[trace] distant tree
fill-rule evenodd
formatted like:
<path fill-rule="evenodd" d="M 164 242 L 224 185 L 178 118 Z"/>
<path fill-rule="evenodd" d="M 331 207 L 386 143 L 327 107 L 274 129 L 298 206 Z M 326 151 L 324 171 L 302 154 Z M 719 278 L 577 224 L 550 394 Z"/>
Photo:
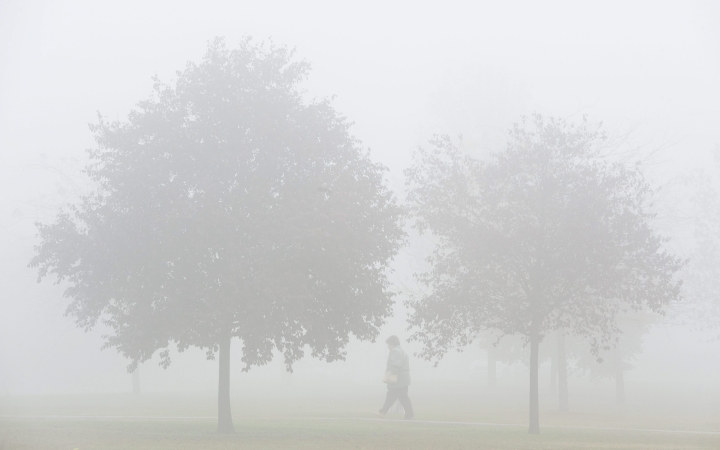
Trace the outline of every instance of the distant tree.
<path fill-rule="evenodd" d="M 413 164 L 406 172 L 409 204 L 418 230 L 432 233 L 439 243 L 428 260 L 432 268 L 418 277 L 430 293 L 408 301 L 413 338 L 425 344 L 420 356 L 438 361 L 450 348 L 467 346 L 480 331 L 490 329 L 507 334 L 523 334 L 530 345 L 530 390 L 529 433 L 539 433 L 538 376 L 539 345 L 545 334 L 561 328 L 586 337 L 595 352 L 610 346 L 617 329 L 614 317 L 625 307 L 638 309 L 645 305 L 656 311 L 679 296 L 679 284 L 673 279 L 683 262 L 663 249 L 664 238 L 652 230 L 647 205 L 652 192 L 639 170 L 602 157 L 603 133 L 585 120 L 576 125 L 537 115 L 512 129 L 507 147 L 490 161 L 479 161 L 461 153 L 447 136 L 434 139 L 431 151 L 420 147 Z"/>
<path fill-rule="evenodd" d="M 693 173 L 689 185 L 693 192 L 691 205 L 692 209 L 690 216 L 694 218 L 691 227 L 693 231 L 692 248 L 689 252 L 689 263 L 684 269 L 684 294 L 689 300 L 683 307 L 679 307 L 677 312 L 680 317 L 690 319 L 693 326 L 701 330 L 717 332 L 720 328 L 720 197 L 717 186 L 720 169 L 720 145 L 716 145 L 714 153 L 715 164 L 712 170 Z M 715 336 L 720 340 L 720 334 Z"/>
<path fill-rule="evenodd" d="M 525 342 L 522 336 L 514 335 L 498 335 L 489 331 L 475 337 L 475 340 L 478 344 L 480 348 L 485 350 L 487 354 L 487 377 L 488 387 L 495 388 L 497 380 L 497 362 L 508 365 L 520 362 L 527 364 L 528 359 L 528 350 Z"/>
<path fill-rule="evenodd" d="M 569 411 L 569 378 L 574 364 L 579 358 L 584 357 L 595 361 L 599 358 L 588 347 L 583 337 L 574 335 L 562 329 L 558 329 L 553 333 L 547 334 L 543 340 L 543 345 L 540 350 L 541 360 L 544 353 L 549 357 L 551 365 L 551 391 L 558 396 L 558 408 L 560 412 L 565 412 Z"/>
<path fill-rule="evenodd" d="M 568 377 L 569 371 L 569 362 L 579 350 L 586 351 L 584 347 L 580 350 L 578 344 L 586 344 L 582 340 L 572 336 L 568 338 L 562 330 L 558 330 L 543 337 L 543 346 L 539 347 L 538 360 L 538 365 L 542 365 L 547 360 L 550 364 L 550 391 L 558 396 L 559 411 L 569 411 Z M 488 360 L 488 383 L 490 388 L 495 387 L 496 373 L 496 363 L 513 364 L 518 362 L 528 367 L 530 366 L 530 356 L 526 338 L 520 335 L 504 335 L 499 337 L 489 333 L 484 333 L 476 338 L 481 348 L 487 350 Z"/>
<path fill-rule="evenodd" d="M 585 352 L 576 352 L 575 364 L 578 370 L 588 374 L 593 379 L 611 378 L 615 380 L 616 390 L 616 404 L 622 406 L 625 402 L 625 389 L 624 376 L 625 372 L 634 368 L 632 361 L 636 360 L 642 351 L 643 336 L 649 329 L 653 322 L 657 320 L 656 316 L 640 312 L 630 311 L 618 316 L 618 327 L 620 332 L 614 345 L 610 349 L 602 350 L 596 355 L 591 354 L 586 347 Z"/>
<path fill-rule="evenodd" d="M 516 363 L 521 363 L 526 366 L 530 367 L 530 354 L 526 339 L 520 335 L 504 335 L 498 336 L 491 332 L 485 332 L 474 338 L 480 348 L 486 350 L 488 359 L 487 368 L 488 386 L 493 389 L 496 385 L 496 371 L 498 362 L 509 365 Z M 559 338 L 560 330 L 545 336 L 543 340 L 544 345 L 539 348 L 538 364 L 542 365 L 547 360 L 550 364 L 550 389 L 552 393 L 559 395 L 559 410 L 568 411 L 568 390 L 567 386 L 568 366 L 568 350 L 574 354 L 577 339 L 570 339 L 570 349 L 568 349 L 564 338 Z"/>
<path fill-rule="evenodd" d="M 206 350 L 209 360 L 219 355 L 218 428 L 221 432 L 233 431 L 229 392 L 231 339 L 242 340 L 244 370 L 271 361 L 274 348 L 282 352 L 287 369 L 310 348 L 313 356 L 329 361 L 342 359 L 351 333 L 361 340 L 374 340 L 392 308 L 386 275 L 389 263 L 404 240 L 400 209 L 383 179 L 386 168 L 373 162 L 349 131 L 350 124 L 333 109 L 327 100 L 306 101 L 299 85 L 309 73 L 309 64 L 292 60 L 292 52 L 283 47 L 256 45 L 248 38 L 232 51 L 219 38 L 211 43 L 201 63 L 188 63 L 172 87 L 155 80 L 154 95 L 130 113 L 126 122 L 107 122 L 102 118 L 92 127 L 98 147 L 89 152 L 88 175 L 99 186 L 79 204 L 60 213 L 52 225 L 38 224 L 40 241 L 30 265 L 39 269 L 39 280 L 54 274 L 58 283 L 67 283 L 68 313 L 81 328 L 90 329 L 100 320 L 112 328 L 104 346 L 113 347 L 133 361 L 130 371 L 159 350 L 163 367 L 170 364 L 169 346 L 173 343 L 182 351 L 192 345 Z"/>

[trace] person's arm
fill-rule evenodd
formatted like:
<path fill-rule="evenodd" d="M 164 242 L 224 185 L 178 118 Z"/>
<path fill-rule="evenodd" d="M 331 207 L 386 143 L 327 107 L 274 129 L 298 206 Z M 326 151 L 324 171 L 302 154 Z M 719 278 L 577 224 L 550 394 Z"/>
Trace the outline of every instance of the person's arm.
<path fill-rule="evenodd" d="M 398 349 L 393 349 L 390 353 L 388 359 L 387 367 L 387 371 L 395 374 L 399 373 L 402 369 L 403 363 L 403 353 Z"/>

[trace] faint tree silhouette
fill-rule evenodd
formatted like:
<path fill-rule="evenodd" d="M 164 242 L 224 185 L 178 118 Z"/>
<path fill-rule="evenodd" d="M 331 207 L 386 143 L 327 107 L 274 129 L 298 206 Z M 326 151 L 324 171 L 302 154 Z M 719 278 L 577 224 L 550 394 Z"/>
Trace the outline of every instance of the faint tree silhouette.
<path fill-rule="evenodd" d="M 619 315 L 617 319 L 620 332 L 617 337 L 617 341 L 612 348 L 600 351 L 597 355 L 592 355 L 585 346 L 584 351 L 575 351 L 575 366 L 581 372 L 587 373 L 593 379 L 611 378 L 615 380 L 616 388 L 616 403 L 619 407 L 625 404 L 625 385 L 624 380 L 625 372 L 634 368 L 632 361 L 636 360 L 642 350 L 643 336 L 654 323 L 658 321 L 659 316 L 646 312 L 627 311 L 629 312 Z"/>

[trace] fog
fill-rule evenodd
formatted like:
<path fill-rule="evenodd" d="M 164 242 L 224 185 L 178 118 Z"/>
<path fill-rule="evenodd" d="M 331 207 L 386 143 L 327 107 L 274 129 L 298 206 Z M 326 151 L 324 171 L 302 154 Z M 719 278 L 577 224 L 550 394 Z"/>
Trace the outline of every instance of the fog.
<path fill-rule="evenodd" d="M 391 314 L 380 318 L 375 332 L 350 329 L 347 346 L 325 351 L 345 359 L 329 362 L 313 357 L 309 344 L 287 373 L 281 350 L 243 372 L 243 342 L 235 337 L 230 348 L 230 397 L 236 431 L 259 417 L 318 417 L 371 418 L 385 400 L 386 338 L 396 334 L 410 361 L 412 381 L 408 391 L 418 420 L 518 424 L 517 434 L 526 434 L 532 335 L 517 324 L 515 333 L 482 323 L 489 331 L 450 331 L 474 334 L 475 341 L 465 346 L 450 345 L 447 354 L 427 352 L 431 342 L 442 347 L 443 312 L 459 306 L 446 303 L 443 310 L 417 309 L 444 288 L 439 278 L 424 284 L 418 275 L 434 269 L 427 259 L 436 246 L 460 238 L 456 222 L 442 206 L 449 185 L 429 183 L 433 166 L 421 162 L 419 148 L 467 155 L 486 169 L 455 165 L 468 174 L 491 174 L 496 155 L 508 148 L 513 124 L 531 123 L 536 114 L 577 124 L 599 124 L 609 137 L 598 159 L 641 174 L 650 189 L 647 222 L 654 232 L 668 238 L 657 247 L 678 259 L 678 270 L 668 269 L 666 290 L 633 290 L 663 303 L 654 313 L 645 305 L 634 323 L 644 324 L 624 372 L 624 406 L 616 405 L 616 379 L 593 371 L 592 363 L 603 357 L 607 366 L 617 334 L 592 331 L 600 319 L 573 320 L 550 314 L 539 347 L 540 426 L 613 427 L 720 432 L 720 299 L 715 243 L 720 244 L 718 207 L 720 130 L 720 6 L 714 2 L 361 2 L 175 2 L 0 1 L 0 281 L 0 414 L 7 425 L 0 429 L 0 448 L 50 448 L 48 443 L 25 441 L 18 417 L 81 416 L 210 416 L 203 429 L 216 430 L 219 343 L 210 343 L 216 359 L 206 359 L 207 346 L 177 349 L 177 338 L 170 337 L 168 368 L 162 368 L 161 349 L 102 349 L 113 328 L 101 322 L 85 331 L 65 312 L 71 300 L 62 294 L 73 282 L 48 276 L 38 283 L 38 267 L 28 267 L 42 242 L 36 223 L 53 224 L 61 209 L 80 204 L 98 185 L 83 170 L 90 161 L 87 150 L 99 148 L 87 124 L 98 124 L 98 115 L 124 124 L 139 102 L 153 98 L 153 76 L 172 87 L 190 62 L 199 63 L 218 36 L 231 51 L 246 41 L 295 49 L 291 61 L 308 61 L 309 71 L 298 87 L 304 105 L 330 98 L 330 106 L 351 124 L 349 131 L 369 152 L 368 161 L 388 167 L 381 180 L 405 211 L 382 218 L 408 235 L 386 249 L 390 257 L 373 256 L 387 280 L 383 295 L 391 293 Z M 569 411 L 558 417 L 556 342 L 555 328 L 567 330 Z M 133 395 L 132 352 L 138 355 L 140 395 Z M 621 441 L 652 446 L 657 436 L 648 434 Z M 417 186 L 437 187 L 436 203 L 425 199 Z M 498 351 L 495 386 L 491 386 L 488 364 Z M 343 324 L 365 314 L 339 309 Z M 432 138 L 446 134 L 452 149 L 430 143 Z M 692 435 L 680 435 L 671 444 L 692 446 Z M 613 293 L 637 288 L 625 279 Z M 417 448 L 443 448 L 442 440 L 435 440 Z M 267 447 L 294 448 L 289 443 L 267 441 Z M 310 261 L 316 271 L 335 261 Z M 362 439 L 353 433 L 339 448 Z M 606 347 L 591 353 L 593 338 Z M 488 448 L 506 448 L 502 437 Z M 413 226 L 425 221 L 425 233 Z"/>

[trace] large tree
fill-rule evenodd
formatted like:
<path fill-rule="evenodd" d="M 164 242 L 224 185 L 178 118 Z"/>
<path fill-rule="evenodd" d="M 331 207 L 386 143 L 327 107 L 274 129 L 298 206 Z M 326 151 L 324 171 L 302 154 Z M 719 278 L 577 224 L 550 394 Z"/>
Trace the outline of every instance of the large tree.
<path fill-rule="evenodd" d="M 431 270 L 418 276 L 429 293 L 408 301 L 413 338 L 423 343 L 422 357 L 439 360 L 449 348 L 467 346 L 482 330 L 495 330 L 502 334 L 522 334 L 530 345 L 530 385 L 529 432 L 539 433 L 538 376 L 538 351 L 544 335 L 560 328 L 587 338 L 595 351 L 611 346 L 617 331 L 615 317 L 622 309 L 648 307 L 657 311 L 680 294 L 674 275 L 683 262 L 663 249 L 664 239 L 652 229 L 648 203 L 653 193 L 637 167 L 629 167 L 604 156 L 602 129 L 584 120 L 577 124 L 536 115 L 512 128 L 506 148 L 484 162 L 462 154 L 448 137 L 435 138 L 430 149 L 419 148 L 412 166 L 407 170 L 408 198 L 417 228 L 432 233 L 438 244 L 429 259 Z"/>
<path fill-rule="evenodd" d="M 232 338 L 241 339 L 244 369 L 271 361 L 275 348 L 283 353 L 288 370 L 309 346 L 313 356 L 330 361 L 342 358 L 351 333 L 361 340 L 374 339 L 392 307 L 387 277 L 388 265 L 404 240 L 400 210 L 384 181 L 385 168 L 373 162 L 348 130 L 350 125 L 326 100 L 308 101 L 300 87 L 310 68 L 306 62 L 294 60 L 291 50 L 253 43 L 248 37 L 235 49 L 228 49 L 221 38 L 212 41 L 201 63 L 188 63 L 171 86 L 156 80 L 151 98 L 139 103 L 124 122 L 108 122 L 101 117 L 92 127 L 98 147 L 89 151 L 90 162 L 86 170 L 98 187 L 77 206 L 65 209 L 53 224 L 39 225 L 40 242 L 31 265 L 39 269 L 39 279 L 52 275 L 67 286 L 65 294 L 70 300 L 67 311 L 81 327 L 92 328 L 100 319 L 112 329 L 105 343 L 133 360 L 130 370 L 159 351 L 163 365 L 170 365 L 169 346 L 174 343 L 181 351 L 192 345 L 206 350 L 210 360 L 219 355 L 218 430 L 233 431 L 229 399 L 230 347 Z"/>

